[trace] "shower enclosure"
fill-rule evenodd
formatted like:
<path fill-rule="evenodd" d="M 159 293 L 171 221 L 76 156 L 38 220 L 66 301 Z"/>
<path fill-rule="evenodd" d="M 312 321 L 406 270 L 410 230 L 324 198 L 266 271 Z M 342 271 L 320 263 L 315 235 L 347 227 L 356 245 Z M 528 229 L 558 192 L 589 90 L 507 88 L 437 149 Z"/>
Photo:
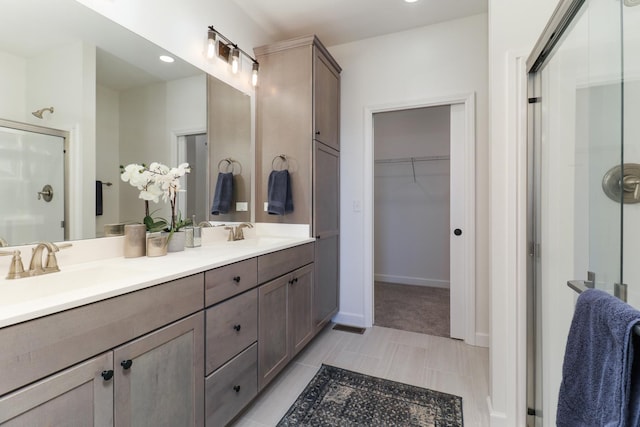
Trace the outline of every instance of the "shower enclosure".
<path fill-rule="evenodd" d="M 65 240 L 65 154 L 65 143 L 68 132 L 0 119 L 0 236 L 7 245 L 17 245 L 39 241 L 50 241 L 57 242 Z"/>
<path fill-rule="evenodd" d="M 570 281 L 583 286 L 595 286 L 618 296 L 636 307 L 640 305 L 640 0 L 561 0 L 556 10 L 527 63 L 529 75 L 529 155 L 530 161 L 529 214 L 528 353 L 528 426 L 554 426 L 566 339 L 577 294 L 566 284 Z"/>

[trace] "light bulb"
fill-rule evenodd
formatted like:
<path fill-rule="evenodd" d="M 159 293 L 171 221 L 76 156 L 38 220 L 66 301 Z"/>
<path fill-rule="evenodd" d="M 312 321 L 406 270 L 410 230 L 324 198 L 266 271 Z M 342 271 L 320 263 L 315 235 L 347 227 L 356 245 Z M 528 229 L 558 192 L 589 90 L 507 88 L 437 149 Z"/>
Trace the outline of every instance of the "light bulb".
<path fill-rule="evenodd" d="M 214 57 L 215 51 L 215 45 L 216 35 L 214 31 L 209 29 L 208 33 L 207 52 L 207 57 L 210 58 L 210 59 Z"/>
<path fill-rule="evenodd" d="M 254 62 L 252 68 L 252 85 L 255 87 L 257 85 L 258 79 L 258 74 L 259 64 L 256 62 Z"/>
<path fill-rule="evenodd" d="M 239 50 L 236 48 L 234 48 L 232 54 L 232 60 L 231 65 L 233 74 L 237 74 L 239 70 Z"/>

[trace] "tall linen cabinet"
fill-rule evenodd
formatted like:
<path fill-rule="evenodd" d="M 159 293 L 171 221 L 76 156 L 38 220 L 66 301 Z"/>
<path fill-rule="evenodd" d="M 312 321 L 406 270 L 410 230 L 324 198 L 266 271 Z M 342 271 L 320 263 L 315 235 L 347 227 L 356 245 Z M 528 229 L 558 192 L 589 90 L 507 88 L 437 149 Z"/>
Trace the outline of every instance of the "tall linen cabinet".
<path fill-rule="evenodd" d="M 254 50 L 260 65 L 259 83 L 256 92 L 256 221 L 310 225 L 310 236 L 315 237 L 315 267 L 313 284 L 312 311 L 315 332 L 319 331 L 337 312 L 339 304 L 339 217 L 340 203 L 339 184 L 340 146 L 339 135 L 340 113 L 340 67 L 316 36 L 305 36 L 260 47 Z M 289 169 L 294 210 L 284 215 L 271 215 L 266 212 L 268 178 L 271 170 Z"/>

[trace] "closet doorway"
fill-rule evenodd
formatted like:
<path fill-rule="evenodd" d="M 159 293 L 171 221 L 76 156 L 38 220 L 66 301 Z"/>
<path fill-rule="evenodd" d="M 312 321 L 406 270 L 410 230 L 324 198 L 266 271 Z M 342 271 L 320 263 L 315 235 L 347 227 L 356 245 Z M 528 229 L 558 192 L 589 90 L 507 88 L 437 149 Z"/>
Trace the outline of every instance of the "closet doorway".
<path fill-rule="evenodd" d="M 450 105 L 439 106 L 375 113 L 373 118 L 374 134 L 374 256 L 375 280 L 374 289 L 375 301 L 374 312 L 376 325 L 439 336 L 450 337 L 450 285 L 449 268 L 450 264 L 449 243 L 450 193 Z"/>
<path fill-rule="evenodd" d="M 411 105 L 371 109 L 371 214 L 364 222 L 371 225 L 371 306 L 373 324 L 460 339 L 475 345 L 475 232 L 474 228 L 475 208 L 474 182 L 475 172 L 474 95 L 465 98 Z"/>

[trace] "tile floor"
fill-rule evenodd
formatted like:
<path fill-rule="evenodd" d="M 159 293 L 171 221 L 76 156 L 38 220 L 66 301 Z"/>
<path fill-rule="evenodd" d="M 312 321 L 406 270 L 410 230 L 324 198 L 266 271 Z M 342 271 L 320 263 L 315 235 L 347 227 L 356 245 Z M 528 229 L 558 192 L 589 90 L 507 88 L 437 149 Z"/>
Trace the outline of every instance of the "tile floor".
<path fill-rule="evenodd" d="M 489 362 L 488 348 L 470 346 L 458 340 L 375 326 L 367 330 L 363 335 L 332 330 L 329 325 L 307 346 L 245 411 L 233 425 L 237 427 L 274 427 L 323 363 L 375 376 L 457 395 L 463 398 L 464 427 L 489 426 L 489 415 L 486 400 L 488 394 Z"/>

